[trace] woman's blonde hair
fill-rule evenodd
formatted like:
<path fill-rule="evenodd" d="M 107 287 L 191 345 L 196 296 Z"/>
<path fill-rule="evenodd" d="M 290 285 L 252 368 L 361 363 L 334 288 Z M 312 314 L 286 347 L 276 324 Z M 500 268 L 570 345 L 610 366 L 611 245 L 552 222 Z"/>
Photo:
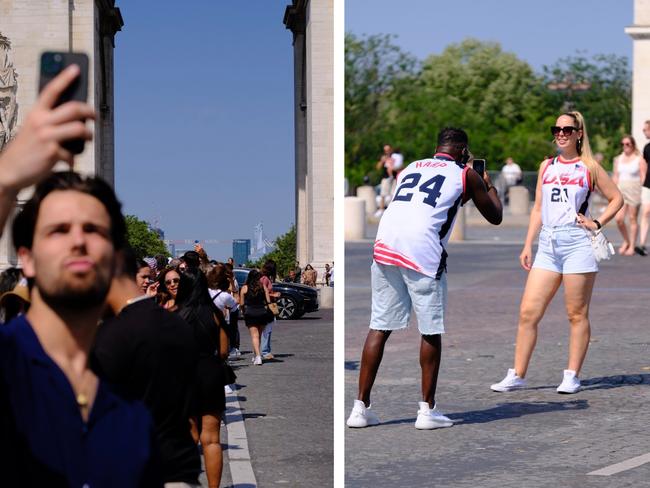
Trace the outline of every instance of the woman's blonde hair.
<path fill-rule="evenodd" d="M 589 142 L 587 130 L 583 115 L 577 111 L 572 111 L 570 112 L 566 112 L 562 114 L 573 118 L 577 128 L 583 132 L 582 138 L 578 140 L 576 149 L 582 160 L 590 171 L 592 179 L 592 184 L 595 188 L 596 185 L 598 170 L 601 166 L 595 159 L 591 150 Z"/>

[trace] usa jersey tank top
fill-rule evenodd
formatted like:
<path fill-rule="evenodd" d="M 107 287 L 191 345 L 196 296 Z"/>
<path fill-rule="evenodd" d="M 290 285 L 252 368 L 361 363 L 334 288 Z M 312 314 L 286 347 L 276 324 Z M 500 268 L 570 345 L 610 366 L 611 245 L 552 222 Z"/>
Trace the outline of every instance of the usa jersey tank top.
<path fill-rule="evenodd" d="M 399 174 L 393 199 L 381 218 L 374 246 L 373 258 L 377 263 L 398 266 L 414 270 L 428 276 L 440 279 L 445 268 L 447 254 L 445 250 L 458 209 L 461 205 L 465 187 L 465 176 L 468 168 L 461 166 L 447 154 L 436 154 L 433 158 L 412 162 Z"/>
<path fill-rule="evenodd" d="M 591 194 L 592 182 L 590 173 L 586 165 L 578 158 L 566 161 L 559 157 L 549 161 L 544 168 L 542 176 L 542 225 L 554 227 L 575 224 L 577 212 L 588 216 L 588 202 Z"/>

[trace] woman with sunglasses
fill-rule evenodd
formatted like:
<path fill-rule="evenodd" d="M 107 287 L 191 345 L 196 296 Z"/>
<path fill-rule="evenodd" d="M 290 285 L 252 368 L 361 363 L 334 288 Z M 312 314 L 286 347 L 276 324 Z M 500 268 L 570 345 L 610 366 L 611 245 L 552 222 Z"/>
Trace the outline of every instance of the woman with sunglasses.
<path fill-rule="evenodd" d="M 159 285 L 158 286 L 157 302 L 166 309 L 172 311 L 176 311 L 177 307 L 176 298 L 180 281 L 180 273 L 176 267 L 166 267 L 160 274 L 158 278 Z"/>
<path fill-rule="evenodd" d="M 638 214 L 641 201 L 641 190 L 647 168 L 646 163 L 636 146 L 634 138 L 630 135 L 625 135 L 621 140 L 622 152 L 614 160 L 613 180 L 617 185 L 624 199 L 624 204 L 622 208 L 616 215 L 616 222 L 623 239 L 623 243 L 619 249 L 619 254 L 629 256 L 634 255 L 636 241 L 638 233 Z M 626 220 L 627 216 L 629 220 L 629 229 Z"/>
<path fill-rule="evenodd" d="M 563 283 L 565 302 L 570 328 L 568 364 L 561 383 L 557 389 L 557 393 L 576 393 L 580 388 L 579 375 L 590 340 L 589 305 L 598 267 L 586 230 L 598 230 L 614 217 L 623 204 L 622 196 L 608 174 L 593 158 L 583 117 L 578 111 L 561 114 L 551 129 L 559 156 L 542 161 L 537 181 L 535 201 L 523 250 L 520 255 L 520 264 L 529 272 L 521 303 L 515 349 L 514 365 L 502 381 L 491 386 L 494 391 L 505 392 L 526 387 L 525 377 L 537 338 L 537 327 L 548 305 Z M 589 197 L 596 187 L 609 202 L 601 216 L 589 217 L 588 206 Z M 532 263 L 532 244 L 539 231 L 538 253 Z"/>

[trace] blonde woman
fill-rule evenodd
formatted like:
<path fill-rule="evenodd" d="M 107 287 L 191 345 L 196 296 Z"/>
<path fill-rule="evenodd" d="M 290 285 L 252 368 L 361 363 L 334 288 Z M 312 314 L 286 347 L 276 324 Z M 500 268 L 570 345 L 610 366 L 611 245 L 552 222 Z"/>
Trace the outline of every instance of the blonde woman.
<path fill-rule="evenodd" d="M 592 156 L 583 117 L 579 112 L 563 113 L 551 128 L 560 156 L 542 162 L 537 180 L 535 203 L 532 211 L 526 240 L 520 256 L 520 263 L 529 273 L 521 303 L 515 350 L 514 364 L 502 381 L 491 386 L 494 391 L 505 392 L 526 387 L 525 377 L 537 338 L 537 327 L 548 305 L 563 283 L 565 302 L 570 327 L 568 364 L 561 383 L 557 389 L 557 393 L 576 393 L 580 388 L 579 374 L 585 358 L 590 338 L 589 305 L 598 267 L 585 229 L 597 230 L 612 219 L 623 205 L 623 199 L 614 182 Z M 591 216 L 588 211 L 589 197 L 596 187 L 609 202 L 601 216 Z M 539 232 L 539 240 L 537 253 L 532 263 L 532 245 Z"/>
<path fill-rule="evenodd" d="M 641 201 L 641 194 L 642 184 L 647 168 L 646 163 L 636 145 L 635 139 L 631 135 L 626 135 L 621 140 L 622 152 L 614 159 L 613 172 L 613 180 L 617 185 L 624 199 L 624 204 L 621 210 L 616 214 L 616 222 L 623 239 L 623 243 L 618 250 L 620 254 L 628 256 L 634 255 L 636 241 L 638 233 L 638 214 Z M 629 221 L 629 229 L 626 223 L 626 216 Z"/>

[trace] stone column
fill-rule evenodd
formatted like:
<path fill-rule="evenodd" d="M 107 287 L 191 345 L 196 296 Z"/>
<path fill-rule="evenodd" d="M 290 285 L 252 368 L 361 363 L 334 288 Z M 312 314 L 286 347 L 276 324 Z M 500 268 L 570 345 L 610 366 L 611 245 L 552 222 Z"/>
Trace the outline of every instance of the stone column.
<path fill-rule="evenodd" d="M 318 271 L 319 279 L 324 275 L 324 264 L 333 260 L 333 168 L 334 161 L 333 148 L 333 95 L 333 0 L 295 0 L 285 11 L 284 24 L 293 32 L 294 50 L 294 88 L 296 148 L 296 204 L 297 258 L 301 266 L 310 263 Z"/>
<path fill-rule="evenodd" d="M 633 74 L 632 97 L 632 133 L 640 147 L 644 147 L 646 140 L 642 130 L 644 121 L 650 120 L 650 93 L 647 89 L 650 85 L 650 0 L 634 0 L 634 25 L 625 28 L 625 32 L 633 39 Z"/>

